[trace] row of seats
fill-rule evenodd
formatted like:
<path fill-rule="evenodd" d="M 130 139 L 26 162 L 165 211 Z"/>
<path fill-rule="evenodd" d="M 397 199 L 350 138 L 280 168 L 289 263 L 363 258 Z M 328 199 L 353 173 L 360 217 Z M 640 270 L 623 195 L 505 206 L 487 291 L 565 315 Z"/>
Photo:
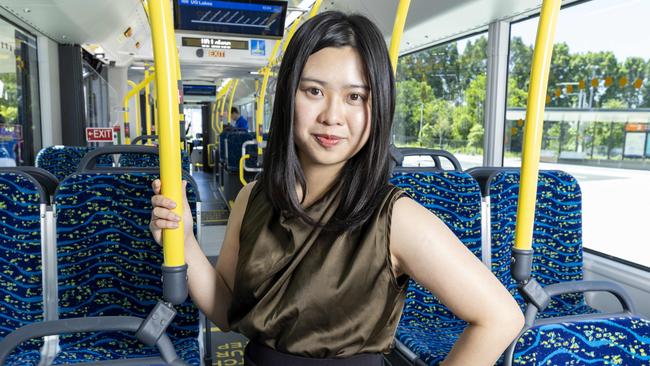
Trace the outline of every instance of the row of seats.
<path fill-rule="evenodd" d="M 247 131 L 234 129 L 232 130 L 223 131 L 219 136 L 219 162 L 226 172 L 233 173 L 239 172 L 239 163 L 242 156 L 242 147 L 245 142 L 257 140 L 255 134 Z M 248 146 L 246 151 L 251 157 L 246 164 L 253 167 L 257 161 L 257 146 Z"/>
<path fill-rule="evenodd" d="M 96 149 L 95 147 L 79 146 L 62 146 L 58 145 L 44 148 L 36 155 L 35 165 L 53 174 L 57 179 L 62 180 L 75 172 L 85 154 Z M 123 167 L 159 167 L 159 159 L 157 155 L 125 153 L 120 155 L 115 163 L 113 157 L 109 155 L 102 156 L 96 165 L 103 167 L 110 167 L 114 166 Z M 183 170 L 191 173 L 190 161 L 187 152 L 183 150 L 181 156 Z"/>
<path fill-rule="evenodd" d="M 135 316 L 144 319 L 162 295 L 161 280 L 162 249 L 153 241 L 148 230 L 151 208 L 151 182 L 159 176 L 153 169 L 137 171 L 99 167 L 105 170 L 74 173 L 52 188 L 51 180 L 44 185 L 38 181 L 49 174 L 42 170 L 37 174 L 9 168 L 0 170 L 0 257 L 1 264 L 0 284 L 3 294 L 0 298 L 0 340 L 15 329 L 28 324 L 49 320 L 96 316 Z M 55 365 L 123 359 L 132 359 L 132 364 L 154 364 L 160 359 L 157 349 L 143 345 L 132 334 L 121 332 L 72 333 L 25 342 L 7 360 L 6 365 L 38 365 L 40 359 Z M 193 366 L 201 364 L 203 349 L 200 319 L 197 308 L 189 300 L 176 308 L 178 314 L 167 332 L 180 357 Z M 190 176 L 184 176 L 188 181 L 188 197 L 194 216 L 200 203 L 197 187 Z"/>
<path fill-rule="evenodd" d="M 527 304 L 517 290 L 517 285 L 510 272 L 520 175 L 519 170 L 499 168 L 478 168 L 464 172 L 459 169 L 443 171 L 438 159 L 433 168 L 406 168 L 399 165 L 404 159 L 398 154 L 398 164 L 390 181 L 404 190 L 414 199 L 430 210 L 446 223 L 472 253 L 485 262 L 500 281 L 511 293 L 523 310 Z M 648 363 L 650 351 L 650 324 L 647 320 L 627 314 L 612 316 L 604 314 L 595 319 L 579 320 L 566 318 L 560 322 L 550 320 L 545 324 L 529 328 L 517 341 L 512 363 L 519 365 L 568 365 L 601 364 L 639 365 Z M 551 284 L 582 280 L 582 247 L 581 196 L 578 182 L 568 174 L 558 171 L 541 171 L 538 184 L 533 245 L 535 251 L 531 276 L 545 287 Z M 416 356 L 415 364 L 437 365 L 442 362 L 467 324 L 453 314 L 422 286 L 410 280 L 404 311 L 395 337 Z M 598 312 L 586 305 L 582 292 L 557 296 L 538 318 L 551 318 L 590 315 Z M 424 151 L 412 151 L 413 154 L 424 155 Z M 482 215 L 482 208 L 487 208 L 488 215 Z M 441 152 L 429 151 L 436 157 Z M 461 167 L 456 160 L 454 166 Z M 498 364 L 504 363 L 503 356 Z"/>

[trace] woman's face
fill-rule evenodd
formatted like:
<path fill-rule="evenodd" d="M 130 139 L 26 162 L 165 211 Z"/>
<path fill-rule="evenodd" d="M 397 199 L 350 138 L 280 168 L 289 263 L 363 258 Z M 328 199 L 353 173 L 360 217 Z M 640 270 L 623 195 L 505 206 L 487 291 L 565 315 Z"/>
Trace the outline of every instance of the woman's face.
<path fill-rule="evenodd" d="M 303 70 L 295 96 L 294 137 L 301 163 L 313 166 L 337 166 L 341 167 L 365 145 L 369 137 L 370 129 L 370 89 L 364 75 L 364 69 L 360 56 L 354 48 L 348 46 L 339 48 L 329 47 L 312 54 L 308 59 Z"/>

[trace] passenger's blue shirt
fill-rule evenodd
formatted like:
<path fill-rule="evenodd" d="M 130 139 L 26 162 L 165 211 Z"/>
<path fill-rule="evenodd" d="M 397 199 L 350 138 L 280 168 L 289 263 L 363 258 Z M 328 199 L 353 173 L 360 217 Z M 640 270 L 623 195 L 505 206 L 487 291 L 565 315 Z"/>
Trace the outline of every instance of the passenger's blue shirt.
<path fill-rule="evenodd" d="M 235 128 L 241 129 L 248 130 L 248 121 L 242 116 L 240 116 L 237 120 L 235 124 Z"/>

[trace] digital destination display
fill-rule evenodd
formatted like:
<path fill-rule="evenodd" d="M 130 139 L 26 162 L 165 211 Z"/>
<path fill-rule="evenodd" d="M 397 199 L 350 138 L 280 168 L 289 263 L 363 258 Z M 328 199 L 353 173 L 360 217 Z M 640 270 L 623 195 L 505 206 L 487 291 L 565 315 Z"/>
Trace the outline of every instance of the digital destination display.
<path fill-rule="evenodd" d="M 216 96 L 216 85 L 205 85 L 183 84 L 183 96 Z"/>
<path fill-rule="evenodd" d="M 239 0 L 220 1 L 214 0 L 176 0 L 174 17 L 175 23 L 175 28 L 181 30 L 213 33 L 234 34 L 249 36 L 276 38 L 282 38 L 284 31 L 284 25 L 287 7 L 287 3 L 283 1 Z"/>
<path fill-rule="evenodd" d="M 208 48 L 215 49 L 230 49 L 249 50 L 248 41 L 244 40 L 219 39 L 215 38 L 202 38 L 186 37 L 182 37 L 182 45 L 188 47 Z"/>

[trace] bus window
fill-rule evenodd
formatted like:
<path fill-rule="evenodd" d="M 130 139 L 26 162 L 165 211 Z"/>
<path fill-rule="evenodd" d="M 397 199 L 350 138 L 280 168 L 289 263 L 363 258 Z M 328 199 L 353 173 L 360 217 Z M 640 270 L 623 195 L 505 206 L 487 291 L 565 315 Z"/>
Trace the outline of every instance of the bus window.
<path fill-rule="evenodd" d="M 397 97 L 393 137 L 396 146 L 413 147 L 424 147 L 448 150 L 456 155 L 464 168 L 481 165 L 482 163 L 487 67 L 487 32 L 433 47 L 400 57 L 397 72 Z"/>
<path fill-rule="evenodd" d="M 0 166 L 33 165 L 36 152 L 41 149 L 41 137 L 39 92 L 37 62 L 36 38 L 1 18 L 0 19 L 0 114 L 2 118 L 0 122 Z"/>
<path fill-rule="evenodd" d="M 650 26 L 643 15 L 650 13 L 650 2 L 636 1 L 594 0 L 565 8 L 560 12 L 546 100 L 545 118 L 540 169 L 558 169 L 566 171 L 578 179 L 583 193 L 583 245 L 587 248 L 645 266 L 650 266 L 650 254 L 642 248 L 647 244 L 647 209 L 650 205 L 650 64 L 650 48 L 638 46 L 639 35 L 650 33 Z M 507 112 L 504 145 L 504 166 L 519 166 L 525 122 L 525 109 L 532 50 L 538 18 L 513 24 L 511 30 Z"/>

